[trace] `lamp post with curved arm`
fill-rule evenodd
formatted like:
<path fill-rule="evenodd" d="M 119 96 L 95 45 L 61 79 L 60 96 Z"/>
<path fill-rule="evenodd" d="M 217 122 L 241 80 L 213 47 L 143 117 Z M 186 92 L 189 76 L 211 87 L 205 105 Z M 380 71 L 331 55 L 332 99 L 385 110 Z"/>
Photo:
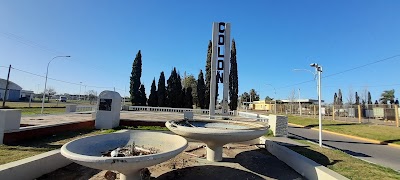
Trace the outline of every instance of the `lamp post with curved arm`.
<path fill-rule="evenodd" d="M 321 80 L 322 66 L 321 66 L 316 63 L 311 63 L 310 66 L 315 68 L 315 73 L 307 69 L 294 69 L 294 71 L 307 71 L 313 74 L 315 80 L 316 75 L 318 77 L 317 88 L 318 97 L 319 115 L 319 146 L 322 147 L 322 117 L 321 100 Z"/>
<path fill-rule="evenodd" d="M 42 101 L 41 114 L 43 114 L 44 106 L 46 86 L 47 85 L 48 73 L 49 66 L 52 61 L 57 58 L 64 57 L 68 58 L 72 56 L 56 56 L 54 57 L 48 62 L 47 67 L 46 73 L 45 82 L 44 88 Z"/>

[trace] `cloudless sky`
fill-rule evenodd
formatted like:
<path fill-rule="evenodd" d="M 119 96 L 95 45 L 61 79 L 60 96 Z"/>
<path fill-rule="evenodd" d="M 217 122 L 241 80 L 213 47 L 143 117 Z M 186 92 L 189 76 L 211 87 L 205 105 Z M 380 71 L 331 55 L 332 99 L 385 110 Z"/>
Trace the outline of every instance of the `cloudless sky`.
<path fill-rule="evenodd" d="M 231 36 L 236 40 L 239 81 L 239 94 L 254 88 L 260 93 L 263 100 L 267 96 L 275 97 L 272 86 L 276 88 L 276 97 L 285 99 L 300 88 L 302 98 L 317 98 L 315 81 L 298 84 L 313 79 L 313 75 L 306 71 L 293 71 L 293 69 L 306 69 L 314 71 L 308 64 L 319 63 L 323 68 L 323 77 L 400 54 L 400 1 L 391 0 L 379 1 L 360 0 L 314 1 L 270 1 L 210 1 L 132 1 L 78 0 L 60 1 L 44 0 L 28 1 L 16 0 L 10 1 L 0 0 L 0 78 L 6 79 L 9 63 L 17 69 L 44 76 L 47 64 L 55 55 L 70 55 L 72 58 L 58 58 L 50 64 L 49 77 L 75 84 L 49 80 L 48 86 L 53 87 L 59 93 L 83 93 L 85 89 L 99 91 L 116 88 L 121 95 L 129 95 L 129 78 L 133 61 L 138 50 L 142 50 L 143 71 L 141 80 L 145 85 L 148 96 L 153 78 L 157 81 L 162 70 L 168 78 L 173 67 L 177 67 L 181 75 L 185 72 L 197 77 L 200 69 L 205 69 L 207 46 L 212 34 L 212 22 L 230 22 L 232 25 Z M 399 71 L 400 57 L 395 57 L 378 63 L 322 79 L 322 97 L 328 102 L 332 102 L 334 93 L 342 89 L 344 102 L 348 96 L 349 89 L 362 95 L 362 91 L 367 88 L 371 92 L 373 101 L 377 100 L 383 90 L 396 89 L 396 97 L 400 95 Z M 9 78 L 27 90 L 43 92 L 44 78 L 13 69 Z"/>

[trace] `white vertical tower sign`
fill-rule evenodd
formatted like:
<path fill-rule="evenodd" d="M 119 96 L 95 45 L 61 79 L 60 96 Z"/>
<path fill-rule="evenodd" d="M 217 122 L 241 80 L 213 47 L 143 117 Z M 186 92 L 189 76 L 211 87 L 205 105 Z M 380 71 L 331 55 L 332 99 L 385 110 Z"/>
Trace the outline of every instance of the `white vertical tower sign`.
<path fill-rule="evenodd" d="M 215 100 L 217 90 L 216 87 L 216 83 L 223 83 L 223 89 L 222 110 L 222 115 L 228 115 L 228 109 L 229 111 L 228 104 L 229 87 L 230 57 L 230 23 L 218 22 L 214 22 L 213 25 L 212 48 L 211 73 L 210 98 L 210 118 L 215 115 Z"/>

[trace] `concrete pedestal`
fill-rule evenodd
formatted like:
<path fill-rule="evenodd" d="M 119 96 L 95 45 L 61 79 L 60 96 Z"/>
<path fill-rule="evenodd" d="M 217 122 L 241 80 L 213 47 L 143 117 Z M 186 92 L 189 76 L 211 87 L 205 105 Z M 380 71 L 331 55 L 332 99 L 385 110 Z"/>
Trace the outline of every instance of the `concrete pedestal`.
<path fill-rule="evenodd" d="M 20 128 L 21 114 L 21 110 L 19 109 L 4 109 L 0 110 L 0 121 L 4 121 L 4 126 L 3 126 L 5 131 L 9 130 L 13 130 L 18 129 Z"/>
<path fill-rule="evenodd" d="M 78 105 L 72 104 L 70 105 L 66 105 L 66 113 L 75 112 L 76 112 L 77 106 Z"/>
<path fill-rule="evenodd" d="M 206 152 L 207 154 L 207 160 L 210 161 L 217 162 L 222 161 L 223 147 L 223 145 L 209 145 L 207 144 Z"/>
<path fill-rule="evenodd" d="M 184 112 L 184 119 L 191 120 L 193 120 L 193 112 Z"/>
<path fill-rule="evenodd" d="M 274 136 L 282 136 L 286 137 L 288 134 L 288 120 L 287 116 L 275 115 L 270 114 L 268 122 L 270 126 L 270 128 L 273 132 Z"/>
<path fill-rule="evenodd" d="M 99 94 L 98 102 L 97 103 L 98 109 L 96 113 L 95 126 L 96 129 L 110 129 L 119 126 L 120 118 L 121 103 L 121 99 L 122 99 L 118 92 L 110 91 L 104 91 Z"/>

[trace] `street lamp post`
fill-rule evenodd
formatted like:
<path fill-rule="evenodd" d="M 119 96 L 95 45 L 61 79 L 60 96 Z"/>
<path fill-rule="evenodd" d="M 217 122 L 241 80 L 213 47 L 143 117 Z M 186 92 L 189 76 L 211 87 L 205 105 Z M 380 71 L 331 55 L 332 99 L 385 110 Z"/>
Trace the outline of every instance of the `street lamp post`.
<path fill-rule="evenodd" d="M 319 115 L 319 146 L 322 147 L 322 121 L 321 104 L 321 79 L 322 67 L 315 63 L 309 65 L 312 67 L 315 67 L 315 73 L 307 69 L 293 69 L 293 71 L 307 71 L 313 74 L 315 80 L 315 76 L 318 76 L 317 89 L 318 97 Z"/>
<path fill-rule="evenodd" d="M 277 99 L 276 95 L 276 91 L 275 87 L 270 84 L 265 84 L 271 86 L 274 90 L 274 94 L 275 98 L 274 96 L 275 100 L 274 109 L 274 113 L 277 114 L 277 109 L 276 105 L 278 105 L 276 103 Z"/>
<path fill-rule="evenodd" d="M 47 67 L 46 73 L 45 82 L 44 88 L 42 101 L 41 114 L 43 114 L 44 107 L 44 103 L 46 90 L 47 80 L 48 76 L 48 72 L 49 66 L 52 61 L 57 58 L 64 57 L 68 58 L 72 56 L 56 56 L 54 57 L 48 62 Z"/>
<path fill-rule="evenodd" d="M 322 116 L 321 99 L 321 79 L 322 67 L 319 65 L 315 63 L 310 64 L 311 67 L 315 67 L 315 70 L 318 76 L 318 96 L 319 114 L 319 146 L 322 147 Z"/>

